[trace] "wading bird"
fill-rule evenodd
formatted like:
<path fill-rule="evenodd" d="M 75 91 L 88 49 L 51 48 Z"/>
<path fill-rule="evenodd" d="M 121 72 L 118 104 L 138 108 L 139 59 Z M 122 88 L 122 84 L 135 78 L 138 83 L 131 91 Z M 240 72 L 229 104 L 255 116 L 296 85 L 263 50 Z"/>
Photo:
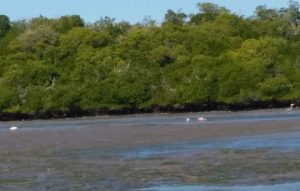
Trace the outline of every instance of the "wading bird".
<path fill-rule="evenodd" d="M 296 104 L 290 104 L 290 107 L 286 110 L 289 112 L 293 110 L 293 106 Z"/>
<path fill-rule="evenodd" d="M 9 128 L 10 131 L 14 131 L 18 130 L 18 127 L 14 126 L 13 126 Z"/>
<path fill-rule="evenodd" d="M 206 118 L 202 117 L 198 117 L 198 119 L 197 117 L 198 121 L 206 121 Z"/>

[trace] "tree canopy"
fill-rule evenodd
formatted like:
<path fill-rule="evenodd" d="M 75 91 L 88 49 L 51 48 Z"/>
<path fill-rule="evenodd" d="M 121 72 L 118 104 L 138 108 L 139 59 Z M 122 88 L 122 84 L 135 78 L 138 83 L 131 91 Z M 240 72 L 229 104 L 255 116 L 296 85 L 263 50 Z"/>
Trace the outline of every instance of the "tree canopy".
<path fill-rule="evenodd" d="M 41 16 L 30 20 L 16 21 L 10 21 L 8 16 L 0 15 L 0 112 L 43 113 L 59 111 L 64 112 L 73 112 L 96 111 L 103 109 L 111 110 L 130 109 L 149 109 L 161 106 L 183 107 L 188 104 L 224 103 L 235 104 L 247 102 L 277 100 L 281 101 L 300 99 L 300 19 L 299 4 L 291 0 L 286 8 L 276 9 L 271 9 L 265 6 L 258 6 L 254 15 L 248 18 L 232 13 L 224 7 L 209 3 L 198 3 L 198 13 L 184 13 L 180 11 L 168 10 L 162 23 L 158 25 L 152 20 L 146 23 L 130 24 L 124 21 L 118 22 L 111 18 L 105 17 L 94 23 L 87 23 L 78 15 L 68 15 L 54 19 Z"/>

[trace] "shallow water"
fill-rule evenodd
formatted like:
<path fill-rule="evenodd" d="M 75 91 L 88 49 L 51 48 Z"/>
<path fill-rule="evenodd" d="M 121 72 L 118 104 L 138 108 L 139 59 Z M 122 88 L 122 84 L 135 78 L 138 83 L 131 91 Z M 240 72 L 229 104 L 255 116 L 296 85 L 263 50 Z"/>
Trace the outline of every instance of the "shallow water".
<path fill-rule="evenodd" d="M 254 136 L 246 136 L 220 139 L 216 140 L 202 141 L 198 141 L 184 142 L 176 144 L 168 144 L 156 146 L 143 147 L 132 149 L 129 151 L 124 150 L 120 153 L 122 157 L 126 159 L 139 158 L 144 158 L 157 156 L 174 155 L 190 155 L 195 152 L 200 151 L 206 149 L 270 149 L 278 151 L 291 151 L 300 149 L 300 132 L 292 132 L 290 133 L 280 133 L 268 135 Z"/>
<path fill-rule="evenodd" d="M 162 186 L 149 188 L 141 189 L 135 189 L 135 191 L 285 191 L 283 190 L 290 191 L 299 191 L 300 189 L 300 182 L 296 182 L 298 183 L 287 183 L 283 184 L 267 185 L 247 186 L 206 186 L 202 185 L 178 186 Z"/>
<path fill-rule="evenodd" d="M 125 160 L 132 159 L 140 159 L 152 157 L 179 156 L 185 156 L 192 155 L 197 152 L 203 150 L 232 149 L 244 150 L 257 149 L 271 149 L 275 151 L 287 151 L 291 152 L 295 150 L 300 150 L 300 132 L 292 132 L 288 133 L 279 133 L 266 135 L 254 136 L 244 136 L 229 138 L 221 138 L 213 140 L 197 141 L 189 141 L 181 142 L 173 144 L 164 144 L 154 145 L 140 146 L 122 147 L 106 149 L 83 149 L 79 151 L 58 153 L 60 155 L 68 158 L 77 159 L 79 158 L 84 159 L 107 158 L 117 158 Z"/>

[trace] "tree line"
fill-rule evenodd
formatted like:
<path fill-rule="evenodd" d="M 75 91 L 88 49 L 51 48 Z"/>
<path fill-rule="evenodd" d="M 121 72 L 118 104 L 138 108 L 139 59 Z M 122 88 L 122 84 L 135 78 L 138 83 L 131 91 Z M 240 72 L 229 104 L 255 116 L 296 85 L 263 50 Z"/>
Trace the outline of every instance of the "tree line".
<path fill-rule="evenodd" d="M 139 110 L 143 111 L 154 110 L 161 108 L 182 109 L 198 105 L 239 104 L 260 103 L 278 101 L 296 100 L 300 98 L 300 15 L 298 2 L 290 1 L 286 8 L 272 9 L 265 6 L 258 6 L 253 16 L 245 17 L 231 12 L 226 8 L 210 3 L 197 3 L 198 12 L 189 14 L 178 11 L 168 10 L 162 23 L 158 24 L 149 17 L 142 22 L 133 24 L 124 21 L 118 22 L 111 18 L 105 17 L 93 23 L 87 23 L 78 15 L 68 15 L 57 18 L 47 18 L 42 16 L 28 20 L 12 21 L 5 15 L 0 15 L 0 113 L 52 114 L 56 112 L 64 114 L 87 112 L 94 113 L 105 111 Z"/>

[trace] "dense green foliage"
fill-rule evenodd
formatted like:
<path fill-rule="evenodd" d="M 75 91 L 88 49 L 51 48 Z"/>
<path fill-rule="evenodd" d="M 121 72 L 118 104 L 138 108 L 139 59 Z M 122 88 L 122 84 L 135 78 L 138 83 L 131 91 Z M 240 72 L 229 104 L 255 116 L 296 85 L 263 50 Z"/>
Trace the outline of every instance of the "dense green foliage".
<path fill-rule="evenodd" d="M 135 108 L 139 109 L 170 105 L 179 107 L 186 104 L 210 103 L 214 102 L 233 103 L 273 100 L 288 100 L 300 98 L 300 20 L 299 5 L 291 1 L 287 8 L 276 10 L 261 6 L 257 7 L 255 15 L 249 18 L 233 14 L 225 8 L 209 3 L 198 3 L 199 12 L 192 14 L 187 14 L 170 10 L 166 13 L 164 22 L 159 25 L 149 19 L 144 22 L 132 25 L 126 22 L 116 22 L 112 19 L 106 17 L 94 23 L 85 23 L 78 15 L 66 16 L 56 19 L 50 19 L 43 16 L 26 21 L 10 21 L 7 16 L 0 15 L 0 112 L 24 112 L 22 113 L 61 111 L 93 111 L 105 108 L 112 110 L 116 110 L 124 108 Z"/>

